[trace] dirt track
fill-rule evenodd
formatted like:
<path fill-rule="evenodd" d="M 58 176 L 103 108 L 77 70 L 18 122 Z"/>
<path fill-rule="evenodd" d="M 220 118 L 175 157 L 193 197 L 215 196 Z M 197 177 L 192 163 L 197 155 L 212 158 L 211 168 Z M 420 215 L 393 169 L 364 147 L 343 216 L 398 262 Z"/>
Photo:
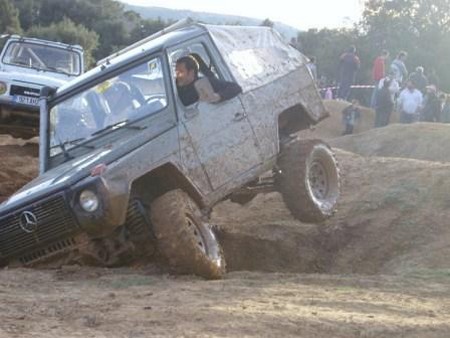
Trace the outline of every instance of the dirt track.
<path fill-rule="evenodd" d="M 380 337 L 447 337 L 450 330 L 450 238 L 449 217 L 450 163 L 446 163 L 448 152 L 439 151 L 439 145 L 446 142 L 446 126 L 436 125 L 392 126 L 356 135 L 333 139 L 340 134 L 340 112 L 343 102 L 327 102 L 333 115 L 307 135 L 327 137 L 332 144 L 365 156 L 336 149 L 343 175 L 342 196 L 337 214 L 323 225 L 301 224 L 290 217 L 278 193 L 260 195 L 243 207 L 225 200 L 213 210 L 213 221 L 220 227 L 219 235 L 224 248 L 230 272 L 225 280 L 209 282 L 190 276 L 178 277 L 166 275 L 153 266 L 140 269 L 96 269 L 84 267 L 65 267 L 59 270 L 37 270 L 7 269 L 0 271 L 0 337 L 82 337 L 225 336 Z M 36 143 L 29 144 L 8 138 L 0 138 L 0 196 L 6 196 L 37 174 Z M 374 112 L 366 111 L 357 133 L 370 127 Z M 400 146 L 405 144 L 415 144 L 408 148 Z M 420 161 L 414 158 L 433 160 Z"/>
<path fill-rule="evenodd" d="M 450 329 L 450 305 L 447 297 L 450 292 L 448 277 L 340 276 L 256 273 L 248 272 L 230 273 L 225 280 L 210 282 L 190 277 L 172 277 L 141 271 L 93 269 L 85 268 L 79 270 L 67 269 L 59 271 L 29 271 L 23 270 L 3 271 L 0 283 L 4 292 L 0 293 L 1 307 L 0 336 L 5 337 L 161 337 L 239 337 L 244 336 L 267 337 L 447 337 Z"/>

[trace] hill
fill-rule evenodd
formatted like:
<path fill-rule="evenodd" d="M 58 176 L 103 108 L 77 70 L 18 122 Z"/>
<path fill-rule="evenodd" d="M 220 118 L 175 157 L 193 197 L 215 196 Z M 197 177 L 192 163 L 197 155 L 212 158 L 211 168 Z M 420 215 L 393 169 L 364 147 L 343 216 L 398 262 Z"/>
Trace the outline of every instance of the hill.
<path fill-rule="evenodd" d="M 137 6 L 126 4 L 124 4 L 126 10 L 131 10 L 140 14 L 143 19 L 155 19 L 160 18 L 165 21 L 175 21 L 189 17 L 195 20 L 211 24 L 237 24 L 253 26 L 260 25 L 263 19 L 259 19 L 240 16 L 217 14 L 213 13 L 190 11 L 192 10 L 180 10 L 148 6 Z M 282 23 L 280 22 L 275 22 L 274 28 L 284 36 L 288 41 L 293 37 L 297 37 L 298 29 Z"/>

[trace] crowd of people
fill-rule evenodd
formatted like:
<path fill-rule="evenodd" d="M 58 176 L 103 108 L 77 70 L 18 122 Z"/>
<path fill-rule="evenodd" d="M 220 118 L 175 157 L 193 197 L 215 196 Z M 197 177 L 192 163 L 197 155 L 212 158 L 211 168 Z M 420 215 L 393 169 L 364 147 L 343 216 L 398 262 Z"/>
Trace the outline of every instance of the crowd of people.
<path fill-rule="evenodd" d="M 391 114 L 394 110 L 398 111 L 400 118 L 400 123 L 411 123 L 416 121 L 435 122 L 441 122 L 450 123 L 449 111 L 450 107 L 450 98 L 443 93 L 439 94 L 439 82 L 435 73 L 433 70 L 426 74 L 423 66 L 418 66 L 413 73 L 408 73 L 406 65 L 407 53 L 403 51 L 399 53 L 387 68 L 386 65 L 389 55 L 389 51 L 383 50 L 380 55 L 374 61 L 372 72 L 374 84 L 374 88 L 371 101 L 371 105 L 375 110 L 376 114 L 375 123 L 375 127 L 381 127 L 389 124 Z"/>
<path fill-rule="evenodd" d="M 432 69 L 427 73 L 422 65 L 417 67 L 410 74 L 406 65 L 408 54 L 403 51 L 399 52 L 393 60 L 389 62 L 390 52 L 383 49 L 378 57 L 374 58 L 372 70 L 373 89 L 370 100 L 370 105 L 375 111 L 374 127 L 380 127 L 388 125 L 394 112 L 399 112 L 399 123 L 412 123 L 417 121 L 450 123 L 450 96 L 440 91 L 436 72 Z M 322 92 L 325 99 L 336 98 L 340 100 L 350 101 L 352 88 L 355 83 L 356 76 L 361 64 L 355 46 L 351 46 L 339 57 L 338 77 L 336 85 L 337 91 L 333 93 L 330 86 L 325 87 Z M 342 111 L 342 118 L 344 125 L 344 134 L 352 133 L 353 126 L 360 115 L 357 101 L 353 99 L 350 105 Z M 317 70 L 314 58 L 308 65 L 315 79 L 317 79 Z"/>

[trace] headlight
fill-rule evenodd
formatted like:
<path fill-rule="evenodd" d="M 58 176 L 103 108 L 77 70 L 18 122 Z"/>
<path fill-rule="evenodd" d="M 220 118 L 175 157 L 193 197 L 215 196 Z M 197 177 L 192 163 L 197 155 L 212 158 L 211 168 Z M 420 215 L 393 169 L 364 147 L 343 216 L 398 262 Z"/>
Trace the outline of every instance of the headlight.
<path fill-rule="evenodd" d="M 5 93 L 7 91 L 7 87 L 6 83 L 0 81 L 0 95 Z"/>
<path fill-rule="evenodd" d="M 93 212 L 97 210 L 99 205 L 99 200 L 96 194 L 90 190 L 85 190 L 81 192 L 79 199 L 80 204 L 83 209 L 88 212 Z"/>

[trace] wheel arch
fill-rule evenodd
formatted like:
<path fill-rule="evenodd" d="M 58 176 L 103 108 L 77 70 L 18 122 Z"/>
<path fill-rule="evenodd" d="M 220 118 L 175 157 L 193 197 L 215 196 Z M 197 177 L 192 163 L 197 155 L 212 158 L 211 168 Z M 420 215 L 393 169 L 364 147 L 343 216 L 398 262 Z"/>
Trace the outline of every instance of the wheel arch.
<path fill-rule="evenodd" d="M 137 195 L 143 198 L 149 203 L 158 197 L 161 196 L 171 190 L 180 189 L 186 192 L 198 205 L 201 208 L 205 206 L 204 201 L 200 192 L 195 186 L 182 172 L 178 167 L 171 163 L 167 163 L 158 167 L 135 179 L 131 184 L 131 197 Z"/>
<path fill-rule="evenodd" d="M 311 117 L 307 110 L 305 106 L 299 103 L 284 110 L 279 114 L 277 118 L 278 122 L 278 135 L 288 135 L 309 128 L 316 123 Z"/>

